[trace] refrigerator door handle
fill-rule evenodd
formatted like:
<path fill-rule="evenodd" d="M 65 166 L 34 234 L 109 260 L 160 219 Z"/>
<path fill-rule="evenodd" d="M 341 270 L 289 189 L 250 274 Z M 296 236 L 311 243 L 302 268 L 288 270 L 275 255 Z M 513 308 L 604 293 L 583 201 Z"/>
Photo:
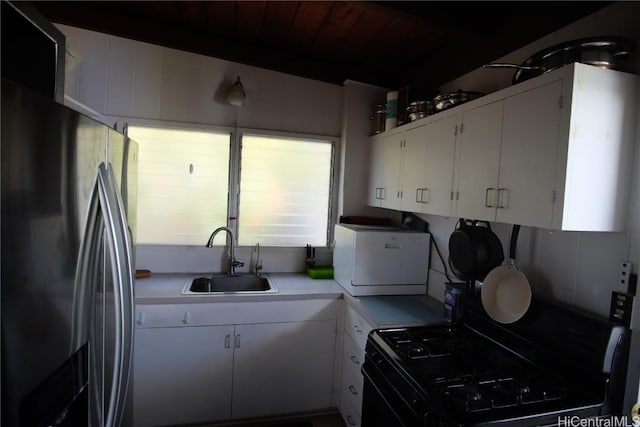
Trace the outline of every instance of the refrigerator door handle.
<path fill-rule="evenodd" d="M 123 201 L 118 190 L 117 182 L 113 173 L 113 168 L 108 167 L 106 177 L 113 201 L 111 205 L 114 209 L 113 216 L 114 232 L 114 241 L 118 250 L 122 255 L 122 261 L 117 275 L 120 280 L 116 282 L 119 287 L 119 295 L 121 299 L 121 321 L 119 325 L 122 331 L 122 344 L 120 348 L 120 354 L 121 360 L 119 378 L 114 378 L 114 384 L 118 384 L 119 388 L 116 392 L 119 399 L 110 401 L 114 404 L 114 415 L 115 427 L 121 424 L 124 412 L 133 356 L 134 328 L 134 282 L 133 251 L 132 240 L 130 236 Z"/>
<path fill-rule="evenodd" d="M 75 280 L 72 328 L 72 338 L 71 351 L 75 351 L 90 339 L 91 316 L 94 310 L 92 295 L 96 290 L 94 284 L 98 265 L 96 246 L 102 232 L 101 218 L 105 226 L 105 233 L 114 284 L 114 355 L 111 388 L 108 399 L 109 403 L 104 422 L 98 421 L 101 426 L 114 427 L 119 425 L 123 414 L 127 387 L 129 379 L 133 338 L 133 272 L 130 240 L 127 230 L 127 226 L 112 171 L 102 163 L 99 168 L 89 205 L 85 227 L 85 233 L 81 243 Z M 98 420 L 102 419 L 102 414 L 93 414 Z"/>

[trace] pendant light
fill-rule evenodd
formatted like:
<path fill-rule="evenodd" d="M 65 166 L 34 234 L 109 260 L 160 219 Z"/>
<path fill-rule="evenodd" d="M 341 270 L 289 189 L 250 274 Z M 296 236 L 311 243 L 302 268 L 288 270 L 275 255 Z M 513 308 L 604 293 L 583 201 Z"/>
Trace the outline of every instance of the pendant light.
<path fill-rule="evenodd" d="M 243 86 L 240 80 L 240 77 L 238 76 L 236 81 L 233 85 L 227 97 L 227 101 L 234 106 L 241 106 L 245 104 L 246 100 L 246 95 L 244 91 Z"/>

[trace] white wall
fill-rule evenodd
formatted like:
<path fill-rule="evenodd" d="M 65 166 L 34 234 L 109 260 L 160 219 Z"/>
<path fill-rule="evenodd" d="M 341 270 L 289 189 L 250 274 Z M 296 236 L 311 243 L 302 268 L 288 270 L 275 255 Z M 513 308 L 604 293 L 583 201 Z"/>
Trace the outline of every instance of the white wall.
<path fill-rule="evenodd" d="M 191 53 L 62 25 L 56 25 L 67 36 L 67 48 L 79 63 L 67 71 L 65 82 L 66 94 L 104 115 L 225 126 L 237 125 L 243 127 L 335 136 L 341 133 L 341 86 L 317 81 Z M 239 75 L 247 95 L 247 104 L 237 109 L 225 102 L 226 91 Z"/>
<path fill-rule="evenodd" d="M 315 135 L 337 136 L 341 134 L 342 118 L 341 106 L 342 90 L 340 86 L 131 40 L 63 25 L 56 25 L 67 36 L 67 48 L 74 62 L 68 63 L 65 84 L 66 94 L 105 117 L 106 123 L 110 125 L 117 121 L 119 129 L 125 121 L 136 119 L 209 125 L 283 131 Z M 223 248 L 203 248 L 208 236 L 203 236 L 203 247 L 185 247 L 141 245 L 137 248 L 137 268 L 150 269 L 155 272 L 196 272 L 218 271 L 222 268 Z M 304 267 L 304 249 L 260 248 L 265 272 L 303 271 Z M 225 102 L 226 93 L 237 76 L 241 77 L 247 97 L 247 105 L 237 108 Z M 247 264 L 241 271 L 248 271 L 252 248 L 238 248 L 237 257 Z M 327 248 L 317 248 L 316 257 L 325 264 L 331 264 L 331 251 Z"/>

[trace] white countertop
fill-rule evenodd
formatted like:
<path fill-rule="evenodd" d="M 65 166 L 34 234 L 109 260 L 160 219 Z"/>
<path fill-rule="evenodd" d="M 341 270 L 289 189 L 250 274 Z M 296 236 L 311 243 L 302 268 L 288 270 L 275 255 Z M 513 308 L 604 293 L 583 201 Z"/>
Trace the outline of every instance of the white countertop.
<path fill-rule="evenodd" d="M 301 273 L 266 273 L 262 275 L 268 278 L 279 291 L 275 293 L 247 294 L 186 295 L 181 294 L 187 281 L 194 277 L 207 274 L 176 273 L 172 274 L 164 273 L 152 273 L 151 278 L 137 279 L 135 285 L 135 296 L 136 304 L 160 304 L 193 303 L 241 301 L 249 301 L 307 299 L 335 299 L 342 298 L 344 290 L 338 283 L 330 279 L 312 279 Z"/>
<path fill-rule="evenodd" d="M 207 274 L 175 273 L 155 273 L 148 278 L 136 280 L 135 288 L 136 304 L 165 304 L 275 301 L 317 299 L 343 299 L 377 327 L 408 326 L 444 322 L 442 303 L 431 297 L 424 295 L 402 295 L 352 296 L 333 279 L 312 279 L 301 273 L 267 273 L 263 274 L 278 288 L 278 293 L 249 294 L 185 295 L 181 293 L 186 283 L 194 277 Z"/>

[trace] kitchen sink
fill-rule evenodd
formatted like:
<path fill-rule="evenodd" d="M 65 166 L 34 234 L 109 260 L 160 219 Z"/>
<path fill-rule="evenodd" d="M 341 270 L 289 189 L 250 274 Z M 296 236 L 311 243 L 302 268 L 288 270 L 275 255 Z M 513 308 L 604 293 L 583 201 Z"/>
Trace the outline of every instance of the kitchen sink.
<path fill-rule="evenodd" d="M 188 279 L 181 294 L 196 295 L 227 294 L 243 294 L 266 293 L 273 293 L 278 292 L 277 288 L 271 283 L 267 277 L 247 274 L 238 274 L 234 275 L 220 275 L 200 276 Z"/>

